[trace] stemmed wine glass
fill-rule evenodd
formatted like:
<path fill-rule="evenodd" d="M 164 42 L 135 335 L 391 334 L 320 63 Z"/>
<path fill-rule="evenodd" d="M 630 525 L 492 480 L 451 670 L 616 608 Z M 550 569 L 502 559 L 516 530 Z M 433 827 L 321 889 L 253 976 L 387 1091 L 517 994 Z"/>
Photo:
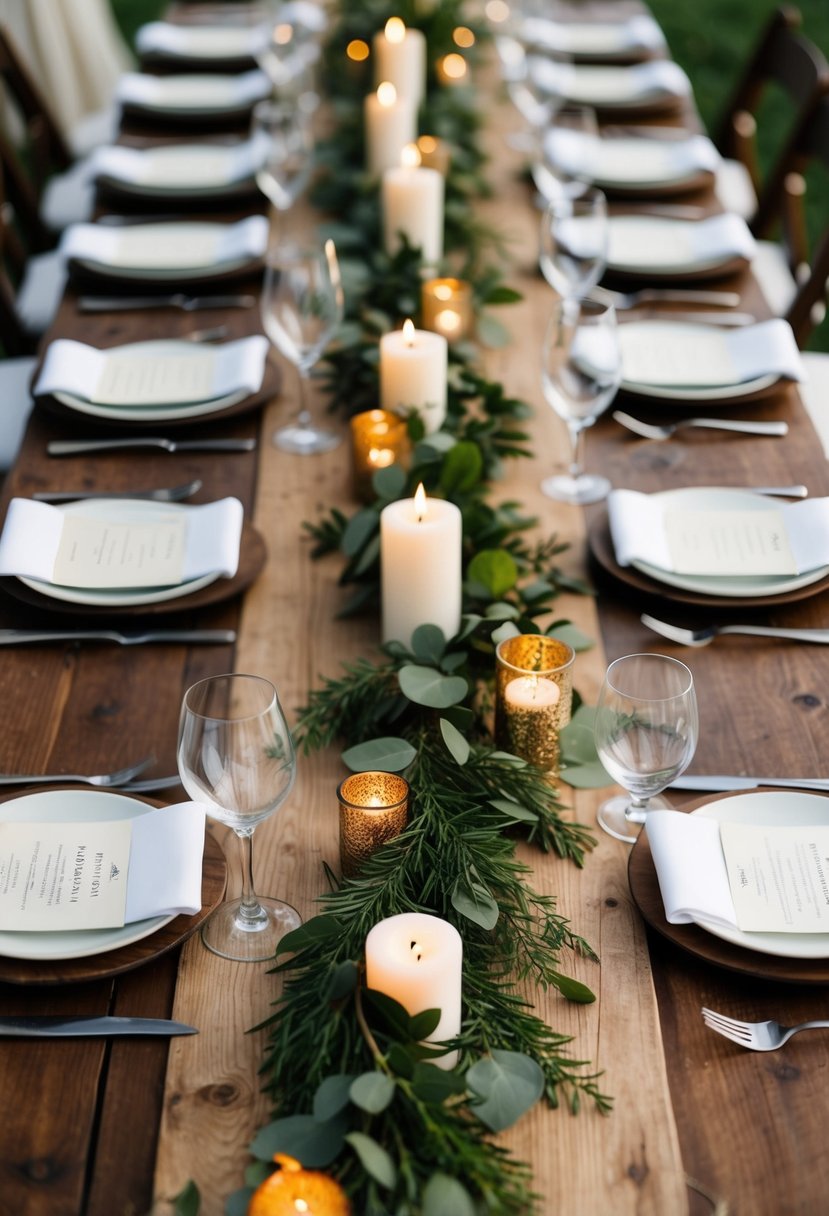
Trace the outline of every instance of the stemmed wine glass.
<path fill-rule="evenodd" d="M 566 297 L 555 301 L 542 348 L 542 384 L 546 400 L 567 425 L 572 449 L 572 456 L 569 472 L 545 479 L 541 485 L 542 491 L 554 500 L 582 504 L 599 501 L 609 493 L 610 483 L 605 477 L 584 473 L 581 454 L 584 430 L 591 425 L 608 406 L 617 392 L 621 378 L 621 358 L 618 341 L 615 311 L 611 305 L 583 298 Z"/>
<path fill-rule="evenodd" d="M 276 349 L 297 368 L 300 392 L 300 409 L 296 422 L 276 430 L 272 440 L 280 449 L 297 454 L 311 454 L 332 450 L 340 441 L 340 434 L 312 423 L 308 400 L 310 373 L 342 321 L 344 302 L 338 263 L 333 241 L 327 240 L 324 246 L 303 247 L 292 243 L 276 245 L 267 255 L 261 300 L 261 315 L 265 332 Z"/>
<path fill-rule="evenodd" d="M 538 152 L 531 167 L 534 182 L 541 196 L 549 202 L 562 197 L 578 197 L 594 180 L 599 144 L 599 132 L 596 114 L 592 107 L 568 102 L 555 107 L 549 124 L 538 145 Z"/>
<path fill-rule="evenodd" d="M 177 761 L 182 784 L 193 800 L 205 805 L 207 814 L 233 829 L 240 841 L 242 860 L 242 894 L 239 899 L 224 902 L 203 926 L 201 935 L 208 949 L 223 957 L 240 961 L 257 961 L 273 957 L 278 940 L 302 923 L 296 909 L 278 900 L 255 895 L 252 868 L 252 834 L 257 825 L 277 810 L 289 793 L 295 780 L 296 762 L 292 740 L 273 685 L 261 677 L 243 674 L 228 674 L 205 679 L 190 687 L 184 697 L 180 716 Z"/>
<path fill-rule="evenodd" d="M 594 724 L 595 740 L 598 756 L 611 777 L 628 791 L 627 795 L 616 796 L 601 804 L 597 817 L 600 827 L 615 838 L 634 843 L 649 810 L 669 807 L 669 802 L 657 796 L 686 769 L 694 755 L 698 736 L 698 709 L 692 673 L 682 662 L 668 656 L 646 653 L 621 657 L 609 665 L 598 700 Z"/>
<path fill-rule="evenodd" d="M 574 199 L 565 195 L 551 201 L 547 207 L 541 222 L 539 263 L 545 279 L 560 296 L 585 296 L 598 283 L 606 267 L 608 240 L 607 206 L 604 194 L 595 187 L 590 187 Z"/>
<path fill-rule="evenodd" d="M 266 99 L 254 107 L 251 123 L 251 135 L 260 158 L 256 174 L 257 184 L 279 215 L 287 213 L 307 186 L 311 173 L 313 154 L 313 139 L 308 119 L 296 105 Z"/>

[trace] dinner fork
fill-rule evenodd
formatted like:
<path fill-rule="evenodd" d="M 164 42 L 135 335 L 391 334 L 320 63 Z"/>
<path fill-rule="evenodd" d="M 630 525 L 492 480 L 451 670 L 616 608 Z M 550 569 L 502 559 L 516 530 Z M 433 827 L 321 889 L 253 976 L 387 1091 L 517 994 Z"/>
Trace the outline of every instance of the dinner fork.
<path fill-rule="evenodd" d="M 681 644 L 699 648 L 708 645 L 720 634 L 735 634 L 777 638 L 821 644 L 829 644 L 829 629 L 805 629 L 734 624 L 718 626 L 711 626 L 694 629 L 679 627 L 659 620 L 647 614 L 642 614 L 640 618 L 641 622 L 658 634 Z"/>
<path fill-rule="evenodd" d="M 107 774 L 91 775 L 67 774 L 0 774 L 0 785 L 72 783 L 80 783 L 98 787 L 116 787 L 129 782 L 154 762 L 155 758 L 151 756 L 137 764 Z"/>
<path fill-rule="evenodd" d="M 644 422 L 622 411 L 614 411 L 612 417 L 623 426 L 642 437 L 657 440 L 667 439 L 683 428 L 703 428 L 750 434 L 774 436 L 785 436 L 788 431 L 788 424 L 782 420 L 738 420 L 714 418 L 697 418 L 683 419 L 671 424 L 657 425 Z"/>
<path fill-rule="evenodd" d="M 773 1020 L 754 1022 L 744 1022 L 718 1013 L 703 1006 L 702 1012 L 705 1025 L 725 1037 L 746 1048 L 757 1051 L 772 1051 L 778 1049 L 795 1034 L 803 1030 L 818 1028 L 829 1028 L 829 1020 L 820 1020 L 808 1021 L 788 1028 Z"/>
<path fill-rule="evenodd" d="M 85 499 L 134 499 L 167 502 L 179 501 L 192 496 L 201 488 L 202 482 L 199 478 L 173 487 L 164 487 L 151 490 L 133 491 L 49 491 L 37 492 L 32 495 L 34 500 L 50 503 L 70 502 Z"/>
<path fill-rule="evenodd" d="M 629 292 L 615 291 L 602 286 L 593 289 L 590 295 L 623 310 L 635 308 L 642 304 L 666 302 L 707 305 L 726 308 L 735 307 L 740 303 L 740 294 L 732 292 L 663 288 L 646 288 Z"/>

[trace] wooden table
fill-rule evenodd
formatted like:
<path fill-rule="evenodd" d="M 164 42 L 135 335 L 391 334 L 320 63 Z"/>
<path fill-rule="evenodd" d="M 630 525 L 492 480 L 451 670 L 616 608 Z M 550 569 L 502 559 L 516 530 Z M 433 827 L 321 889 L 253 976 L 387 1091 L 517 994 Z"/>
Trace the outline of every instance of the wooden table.
<path fill-rule="evenodd" d="M 823 1128 L 829 1037 L 802 1035 L 776 1055 L 747 1054 L 704 1029 L 698 1008 L 704 1004 L 740 1016 L 801 1020 L 826 1014 L 824 988 L 749 979 L 697 960 L 646 929 L 628 891 L 627 847 L 598 832 L 598 845 L 584 869 L 527 851 L 539 890 L 557 894 L 560 909 L 601 954 L 601 964 L 576 960 L 567 968 L 598 994 L 594 1006 L 572 1006 L 553 994 L 533 994 L 551 1026 L 574 1035 L 573 1054 L 603 1071 L 602 1088 L 615 1098 L 615 1113 L 603 1118 L 586 1106 L 577 1117 L 536 1107 L 503 1141 L 532 1164 L 543 1216 L 695 1216 L 712 1208 L 687 1179 L 744 1216 L 812 1215 L 825 1207 L 829 1168 Z M 190 1177 L 201 1187 L 203 1216 L 220 1216 L 226 1195 L 242 1183 L 247 1144 L 269 1112 L 258 1087 L 263 1035 L 243 1033 L 267 1015 L 279 987 L 264 965 L 235 965 L 207 953 L 196 936 L 181 949 L 117 978 L 59 987 L 0 985 L 4 1012 L 73 1011 L 175 1016 L 201 1027 L 198 1037 L 170 1041 L 0 1042 L 0 1212 L 14 1216 L 120 1216 L 170 1212 L 169 1201 Z M 371 652 L 377 641 L 376 621 L 337 621 L 339 562 L 312 562 L 301 524 L 333 504 L 351 511 L 347 446 L 309 460 L 285 455 L 267 441 L 276 424 L 295 411 L 294 384 L 289 370 L 285 392 L 264 412 L 258 456 L 140 455 L 49 460 L 45 440 L 69 428 L 38 412 L 2 496 L 87 484 L 102 489 L 203 478 L 202 500 L 236 492 L 267 542 L 270 561 L 242 601 L 176 619 L 240 628 L 237 648 L 42 646 L 4 650 L 0 729 L 0 771 L 106 771 L 154 752 L 157 772 L 172 772 L 181 693 L 197 678 L 234 667 L 273 678 L 290 714 L 325 674 L 335 675 L 344 659 Z M 576 684 L 586 701 L 594 701 L 607 660 L 643 648 L 687 658 L 698 684 L 702 726 L 695 771 L 819 774 L 829 749 L 825 653 L 819 648 L 732 638 L 692 653 L 661 642 L 638 622 L 641 604 L 617 585 L 602 584 L 596 599 L 564 596 L 557 606 L 600 643 L 577 659 Z M 488 358 L 489 372 L 535 406 L 533 459 L 510 468 L 496 495 L 517 498 L 538 517 L 541 535 L 554 531 L 571 544 L 563 562 L 574 575 L 586 571 L 586 519 L 579 509 L 550 503 L 536 488 L 542 476 L 565 461 L 564 430 L 541 399 L 537 368 L 549 296 L 534 271 L 536 218 L 503 135 L 517 124 L 508 109 L 493 107 L 489 138 L 499 196 L 480 210 L 514 237 L 515 283 L 525 299 L 503 314 L 515 341 Z M 634 439 L 606 420 L 589 437 L 589 462 L 607 470 L 614 482 L 652 490 L 668 485 L 804 480 L 815 494 L 829 491 L 827 465 L 795 391 L 787 390 L 743 412 L 790 420 L 787 440 L 693 436 L 661 444 Z M 321 861 L 337 862 L 336 786 L 344 771 L 335 751 L 301 759 L 297 787 L 283 812 L 256 830 L 257 887 L 287 898 L 307 917 L 324 885 Z M 170 313 L 80 319 L 69 294 L 52 332 L 105 343 L 187 330 L 202 321 Z M 767 614 L 777 622 L 825 624 L 826 594 Z M 578 819 L 591 824 L 604 791 L 577 792 L 562 788 Z M 0 624 L 29 624 L 32 611 L 3 595 Z M 222 428 L 223 433 L 255 434 L 258 420 L 248 416 Z M 229 318 L 240 332 L 258 327 L 250 311 Z"/>

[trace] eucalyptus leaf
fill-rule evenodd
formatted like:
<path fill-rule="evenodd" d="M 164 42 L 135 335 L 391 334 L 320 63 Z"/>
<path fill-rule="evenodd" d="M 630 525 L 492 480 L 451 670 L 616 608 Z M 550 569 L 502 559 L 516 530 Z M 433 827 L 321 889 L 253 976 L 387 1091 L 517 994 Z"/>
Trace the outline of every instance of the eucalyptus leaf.
<path fill-rule="evenodd" d="M 515 822 L 528 822 L 534 824 L 538 822 L 538 815 L 532 811 L 518 803 L 509 799 L 492 799 L 489 804 Z"/>
<path fill-rule="evenodd" d="M 387 1057 L 389 1065 L 397 1076 L 409 1079 L 414 1075 L 415 1062 L 410 1052 L 399 1043 L 392 1043 L 388 1051 Z"/>
<path fill-rule="evenodd" d="M 598 757 L 593 730 L 580 720 L 573 719 L 560 731 L 560 753 L 564 763 L 584 764 L 597 762 Z"/>
<path fill-rule="evenodd" d="M 554 973 L 552 982 L 565 998 L 576 1003 L 587 1004 L 595 1002 L 596 998 L 594 993 L 587 986 L 576 980 L 558 973 Z"/>
<path fill-rule="evenodd" d="M 362 1074 L 353 1080 L 350 1089 L 350 1100 L 361 1109 L 371 1114 L 378 1114 L 387 1108 L 394 1096 L 395 1088 L 394 1081 L 384 1073 L 376 1070 Z"/>
<path fill-rule="evenodd" d="M 364 573 L 369 569 L 379 560 L 381 543 L 379 532 L 376 532 L 368 541 L 364 547 L 356 564 L 353 570 L 353 575 L 357 577 Z"/>
<path fill-rule="evenodd" d="M 410 765 L 416 754 L 415 748 L 404 739 L 393 737 L 381 737 L 353 746 L 342 753 L 343 762 L 354 772 L 359 772 L 377 770 L 387 772 L 400 772 Z"/>
<path fill-rule="evenodd" d="M 467 1088 L 482 1101 L 472 1104 L 473 1113 L 492 1131 L 499 1132 L 513 1125 L 544 1093 L 544 1074 L 537 1062 L 525 1054 L 498 1049 L 494 1049 L 490 1056 L 482 1058 L 466 1072 Z"/>
<path fill-rule="evenodd" d="M 350 1088 L 355 1076 L 347 1074 L 334 1074 L 325 1078 L 320 1084 L 314 1094 L 312 1112 L 315 1119 L 321 1121 L 331 1118 L 340 1113 L 348 1104 L 350 1100 Z"/>
<path fill-rule="evenodd" d="M 355 990 L 359 975 L 358 969 L 355 963 L 350 960 L 346 960 L 335 966 L 330 979 L 328 998 L 331 1002 L 341 1000 Z"/>
<path fill-rule="evenodd" d="M 485 615 L 488 620 L 515 620 L 520 614 L 518 608 L 508 602 L 501 601 L 490 603 L 485 610 Z"/>
<path fill-rule="evenodd" d="M 408 699 L 416 704 L 432 708 L 447 708 L 463 700 L 468 690 L 467 680 L 458 676 L 446 676 L 433 668 L 416 665 L 409 665 L 402 667 L 398 674 L 398 679 L 401 690 Z"/>
<path fill-rule="evenodd" d="M 379 1014 L 385 1026 L 396 1039 L 405 1041 L 412 1038 L 411 1029 L 411 1019 L 406 1009 L 398 1002 L 380 991 L 368 988 L 363 993 L 364 1002 L 371 1008 Z"/>
<path fill-rule="evenodd" d="M 349 557 L 354 557 L 362 548 L 379 527 L 379 515 L 375 510 L 365 509 L 359 511 L 349 519 L 342 537 L 341 548 L 344 554 Z"/>
<path fill-rule="evenodd" d="M 392 1159 L 385 1149 L 370 1137 L 360 1132 L 355 1131 L 348 1134 L 345 1138 L 346 1142 L 354 1149 L 363 1167 L 376 1182 L 383 1187 L 390 1190 L 396 1185 L 396 1169 Z"/>
<path fill-rule="evenodd" d="M 339 921 L 329 915 L 319 915 L 306 922 L 280 939 L 276 948 L 276 955 L 284 952 L 297 953 L 314 945 L 330 941 L 341 936 L 342 928 Z"/>
<path fill-rule="evenodd" d="M 411 1017 L 410 1029 L 412 1037 L 418 1041 L 426 1039 L 435 1031 L 440 1021 L 441 1011 L 438 1007 L 423 1011 Z"/>
<path fill-rule="evenodd" d="M 413 1067 L 412 1086 L 416 1096 L 422 1101 L 432 1104 L 441 1104 L 448 1098 L 465 1091 L 466 1087 L 465 1078 L 453 1070 L 439 1068 L 430 1063 L 419 1062 Z"/>
<path fill-rule="evenodd" d="M 475 879 L 469 880 L 459 876 L 452 893 L 451 900 L 452 905 L 460 914 L 486 930 L 493 929 L 498 920 L 499 912 L 498 904 L 484 885 Z"/>
<path fill-rule="evenodd" d="M 485 296 L 483 302 L 488 305 L 498 305 L 509 304 L 520 302 L 523 298 L 522 294 L 516 290 L 507 287 L 503 285 L 498 285 L 490 290 Z"/>
<path fill-rule="evenodd" d="M 398 465 L 391 465 L 375 472 L 372 479 L 372 485 L 378 497 L 392 501 L 401 497 L 405 489 L 406 481 L 405 471 Z"/>
<path fill-rule="evenodd" d="M 307 1168 L 323 1168 L 329 1165 L 341 1151 L 348 1122 L 343 1113 L 320 1122 L 310 1115 L 296 1115 L 276 1120 L 260 1129 L 250 1147 L 251 1155 L 264 1160 L 271 1160 L 275 1153 L 283 1153 L 296 1158 Z"/>
<path fill-rule="evenodd" d="M 595 645 L 595 641 L 571 623 L 567 622 L 556 626 L 550 631 L 550 635 L 572 647 L 578 653 L 591 649 Z"/>
<path fill-rule="evenodd" d="M 476 554 L 469 563 L 467 574 L 470 579 L 479 582 L 487 588 L 493 599 L 498 599 L 515 586 L 518 578 L 518 571 L 515 561 L 509 553 L 496 549 L 485 549 Z"/>
<path fill-rule="evenodd" d="M 441 489 L 448 495 L 469 493 L 480 482 L 483 471 L 483 459 L 479 445 L 469 441 L 457 442 L 446 454 L 441 470 L 440 479 Z"/>
<path fill-rule="evenodd" d="M 497 646 L 502 641 L 514 636 L 518 636 L 521 632 L 513 621 L 507 620 L 492 631 L 491 638 L 492 642 Z"/>
<path fill-rule="evenodd" d="M 470 743 L 448 719 L 441 717 L 440 722 L 440 730 L 445 743 L 450 753 L 460 766 L 466 765 L 470 752 Z"/>
<path fill-rule="evenodd" d="M 422 1216 L 476 1216 L 476 1207 L 470 1195 L 458 1180 L 442 1173 L 434 1173 L 423 1189 L 422 1204 Z"/>
<path fill-rule="evenodd" d="M 559 779 L 573 788 L 582 789 L 593 789 L 604 788 L 613 784 L 613 780 L 598 760 L 592 764 L 560 766 Z"/>
<path fill-rule="evenodd" d="M 191 1179 L 174 1198 L 174 1216 L 198 1216 L 200 1208 L 200 1194 L 197 1186 Z"/>
<path fill-rule="evenodd" d="M 417 627 L 412 634 L 412 653 L 423 663 L 437 666 L 443 657 L 446 646 L 446 640 L 442 630 L 438 626 L 431 624 L 425 624 Z"/>

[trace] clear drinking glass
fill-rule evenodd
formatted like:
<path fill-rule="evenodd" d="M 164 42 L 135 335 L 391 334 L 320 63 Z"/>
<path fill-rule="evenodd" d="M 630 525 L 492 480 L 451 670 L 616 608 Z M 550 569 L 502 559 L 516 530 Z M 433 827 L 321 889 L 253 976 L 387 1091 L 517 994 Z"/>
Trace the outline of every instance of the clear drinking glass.
<path fill-rule="evenodd" d="M 261 677 L 243 674 L 228 674 L 204 679 L 186 691 L 181 709 L 177 755 L 179 776 L 191 799 L 205 805 L 208 815 L 233 829 L 239 839 L 242 859 L 242 894 L 239 899 L 224 902 L 202 927 L 202 938 L 210 951 L 236 961 L 257 961 L 273 957 L 278 940 L 302 923 L 296 909 L 281 901 L 255 895 L 252 866 L 252 837 L 255 827 L 279 808 L 293 787 L 296 765 L 293 743 L 273 685 Z"/>
<path fill-rule="evenodd" d="M 534 182 L 541 196 L 549 202 L 561 197 L 576 197 L 593 183 L 599 144 L 599 134 L 596 113 L 592 107 L 567 103 L 555 108 L 551 120 L 538 145 L 538 153 L 531 167 Z"/>
<path fill-rule="evenodd" d="M 575 199 L 565 195 L 553 200 L 548 204 L 541 221 L 539 263 L 545 279 L 560 296 L 586 296 L 599 281 L 606 267 L 608 242 L 607 205 L 605 195 L 595 187 L 589 187 Z"/>
<path fill-rule="evenodd" d="M 298 369 L 300 408 L 296 422 L 276 431 L 272 439 L 278 448 L 296 454 L 312 454 L 331 450 L 341 441 L 341 434 L 313 423 L 308 403 L 310 373 L 342 321 L 344 304 L 342 288 L 334 244 L 329 239 L 324 246 L 304 247 L 292 243 L 275 246 L 267 255 L 261 298 L 261 317 L 266 334 L 276 349 Z"/>
<path fill-rule="evenodd" d="M 279 214 L 287 212 L 306 188 L 310 178 L 313 159 L 313 137 L 307 116 L 294 104 L 270 100 L 260 101 L 254 108 L 251 123 L 251 135 L 256 144 L 261 146 L 261 161 L 256 173 L 257 185 Z"/>
<path fill-rule="evenodd" d="M 666 655 L 645 653 L 621 657 L 610 664 L 598 699 L 594 727 L 595 743 L 600 760 L 612 778 L 629 792 L 606 800 L 599 809 L 597 820 L 601 828 L 618 839 L 634 843 L 648 810 L 669 807 L 669 802 L 657 796 L 685 770 L 693 757 L 698 739 L 698 709 L 692 673 L 683 663 Z"/>
<path fill-rule="evenodd" d="M 567 425 L 572 449 L 572 459 L 568 473 L 547 478 L 541 484 L 542 491 L 554 500 L 582 504 L 601 500 L 609 493 L 610 483 L 606 478 L 585 473 L 582 464 L 581 449 L 584 432 L 610 404 L 618 389 L 621 378 L 621 359 L 618 342 L 615 311 L 612 306 L 587 299 L 570 297 L 555 301 L 543 344 L 542 357 L 542 384 L 546 400 Z"/>

